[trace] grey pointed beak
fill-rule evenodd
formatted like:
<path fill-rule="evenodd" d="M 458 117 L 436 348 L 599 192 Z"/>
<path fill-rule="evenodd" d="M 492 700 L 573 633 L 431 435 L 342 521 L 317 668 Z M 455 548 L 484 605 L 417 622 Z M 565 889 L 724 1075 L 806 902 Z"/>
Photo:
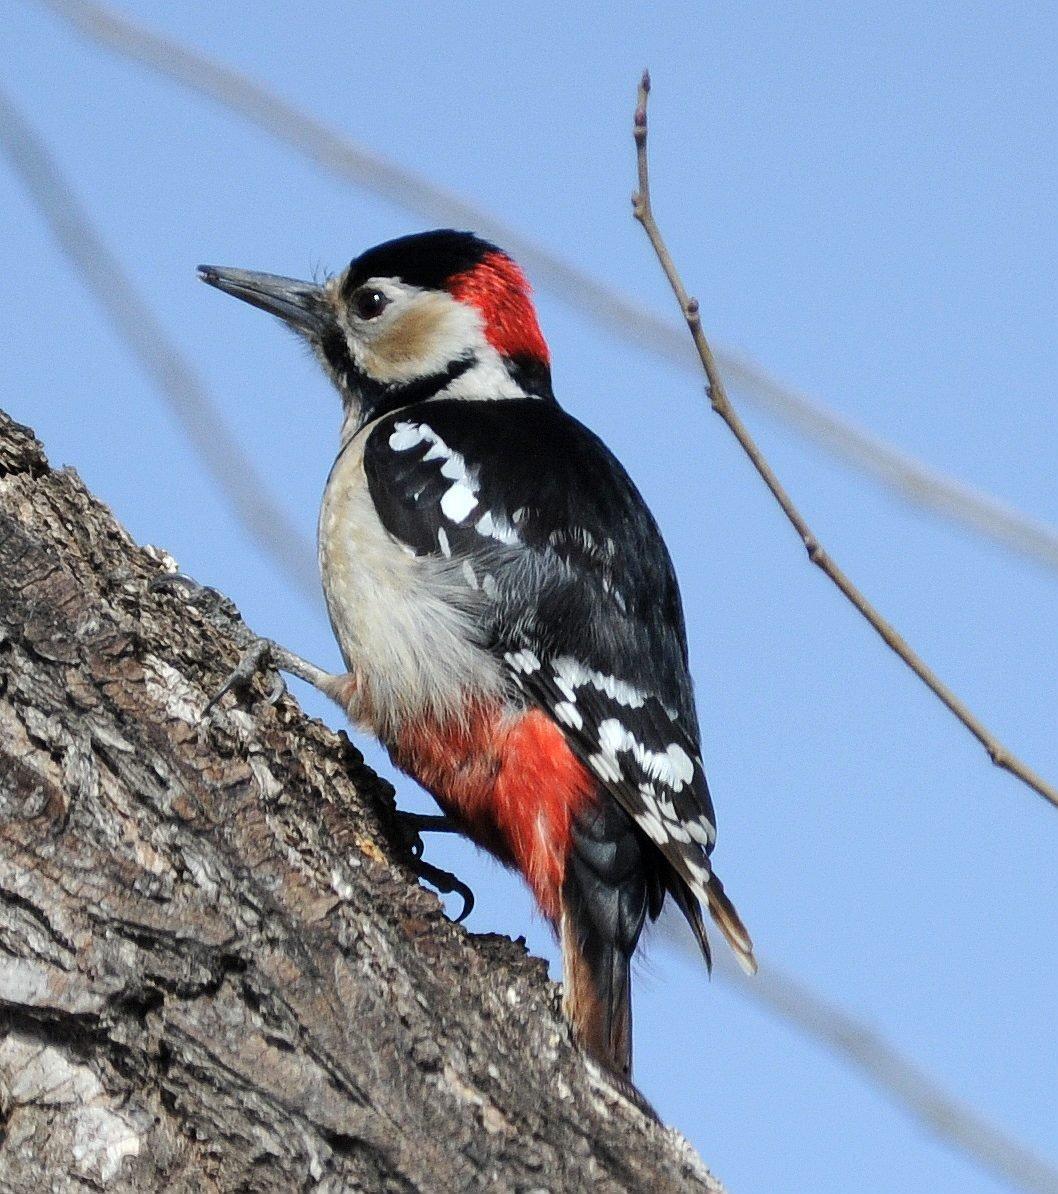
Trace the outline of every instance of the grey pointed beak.
<path fill-rule="evenodd" d="M 281 319 L 298 332 L 319 338 L 330 321 L 329 305 L 325 301 L 323 288 L 316 284 L 269 274 L 200 264 L 198 268 L 199 277 L 205 282 Z"/>

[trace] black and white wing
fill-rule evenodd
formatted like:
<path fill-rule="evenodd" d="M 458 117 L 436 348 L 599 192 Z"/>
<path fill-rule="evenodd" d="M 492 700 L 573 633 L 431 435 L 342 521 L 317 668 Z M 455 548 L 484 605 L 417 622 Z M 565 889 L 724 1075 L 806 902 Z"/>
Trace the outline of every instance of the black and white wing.
<path fill-rule="evenodd" d="M 483 643 L 507 671 L 512 687 L 561 726 L 572 749 L 655 846 L 673 873 L 667 884 L 706 948 L 696 901 L 706 904 L 746 969 L 755 967 L 749 937 L 709 865 L 715 837 L 714 812 L 701 760 L 681 601 L 672 563 L 654 519 L 626 472 L 598 437 L 556 405 L 533 398 L 485 402 L 441 398 L 387 415 L 370 430 L 363 457 L 371 497 L 385 529 L 414 554 L 444 556 L 460 563 L 468 586 L 480 592 Z"/>

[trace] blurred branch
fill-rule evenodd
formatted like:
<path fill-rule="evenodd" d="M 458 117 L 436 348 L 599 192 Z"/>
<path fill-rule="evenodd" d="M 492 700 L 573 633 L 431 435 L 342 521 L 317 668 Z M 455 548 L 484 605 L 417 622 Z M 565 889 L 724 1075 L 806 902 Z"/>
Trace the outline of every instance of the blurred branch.
<path fill-rule="evenodd" d="M 239 441 L 229 431 L 218 408 L 90 222 L 39 136 L 6 97 L 0 92 L 0 146 L 67 257 L 104 310 L 115 329 L 157 385 L 185 433 L 251 538 L 280 565 L 281 570 L 303 596 L 318 604 L 320 589 L 312 550 L 282 509 L 268 497 L 265 479 L 258 474 Z"/>
<path fill-rule="evenodd" d="M 741 994 L 758 1003 L 808 1037 L 837 1054 L 941 1140 L 959 1150 L 1018 1189 L 1036 1194 L 1058 1194 L 1058 1171 L 941 1086 L 893 1046 L 882 1035 L 841 1008 L 820 998 L 795 978 L 764 962 L 755 978 L 747 978 L 722 951 L 718 974 Z M 682 931 L 677 935 L 671 918 L 666 918 L 666 930 L 671 940 L 686 948 L 688 944 Z"/>
<path fill-rule="evenodd" d="M 698 302 L 687 293 L 653 215 L 650 196 L 647 145 L 647 105 L 650 75 L 644 73 L 639 89 L 634 120 L 634 135 L 637 153 L 638 191 L 633 197 L 633 211 L 647 235 L 683 312 L 707 379 L 707 389 L 713 409 L 724 420 L 805 545 L 810 561 L 820 568 L 886 643 L 980 742 L 995 765 L 1007 771 L 1058 808 L 1058 791 L 1002 745 L 881 615 L 824 550 L 765 459 L 728 399 L 722 378 L 702 327 Z"/>
<path fill-rule="evenodd" d="M 538 284 L 558 295 L 584 316 L 630 343 L 683 368 L 698 368 L 681 330 L 583 273 L 481 209 L 356 144 L 245 75 L 175 41 L 144 29 L 115 12 L 85 0 L 42 0 L 54 12 L 72 23 L 81 34 L 235 111 L 337 177 L 368 190 L 435 223 L 471 228 L 503 245 L 523 265 Z M 716 357 L 732 384 L 749 399 L 835 455 L 870 475 L 908 502 L 926 508 L 987 539 L 1058 572 L 1058 531 L 985 494 L 928 468 L 833 411 L 784 385 L 746 357 L 719 349 Z"/>

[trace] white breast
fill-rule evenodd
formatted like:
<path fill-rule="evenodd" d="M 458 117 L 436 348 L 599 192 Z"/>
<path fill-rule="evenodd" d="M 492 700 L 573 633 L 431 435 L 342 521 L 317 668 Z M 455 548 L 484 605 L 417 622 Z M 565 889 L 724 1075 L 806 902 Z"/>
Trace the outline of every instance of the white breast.
<path fill-rule="evenodd" d="M 370 424 L 348 442 L 334 465 L 325 490 L 318 528 L 319 557 L 328 612 L 346 664 L 357 684 L 350 716 L 388 742 L 402 726 L 420 718 L 446 719 L 464 709 L 468 698 L 495 699 L 504 691 L 500 669 L 488 652 L 475 645 L 476 604 L 485 596 L 469 588 L 458 563 L 431 556 L 415 556 L 384 529 L 371 500 L 363 465 L 364 444 L 372 429 Z"/>

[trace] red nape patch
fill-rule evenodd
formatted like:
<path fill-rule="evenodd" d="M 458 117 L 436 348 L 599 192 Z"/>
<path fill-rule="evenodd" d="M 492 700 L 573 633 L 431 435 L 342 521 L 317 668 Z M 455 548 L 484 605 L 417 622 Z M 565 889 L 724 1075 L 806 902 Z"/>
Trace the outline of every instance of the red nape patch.
<path fill-rule="evenodd" d="M 476 306 L 483 314 L 488 342 L 502 354 L 509 357 L 527 356 L 550 365 L 550 353 L 539 326 L 530 295 L 530 287 L 524 275 L 515 262 L 501 252 L 490 252 L 473 269 L 449 279 L 448 290 L 458 300 Z"/>
<path fill-rule="evenodd" d="M 594 797 L 598 784 L 572 753 L 560 728 L 540 711 L 512 713 L 494 707 L 475 706 L 466 718 L 446 723 L 421 724 L 405 731 L 391 751 L 392 760 L 434 795 L 443 809 L 462 826 L 469 837 L 525 876 L 543 913 L 556 925 L 560 911 L 560 896 L 570 842 L 572 816 Z"/>

